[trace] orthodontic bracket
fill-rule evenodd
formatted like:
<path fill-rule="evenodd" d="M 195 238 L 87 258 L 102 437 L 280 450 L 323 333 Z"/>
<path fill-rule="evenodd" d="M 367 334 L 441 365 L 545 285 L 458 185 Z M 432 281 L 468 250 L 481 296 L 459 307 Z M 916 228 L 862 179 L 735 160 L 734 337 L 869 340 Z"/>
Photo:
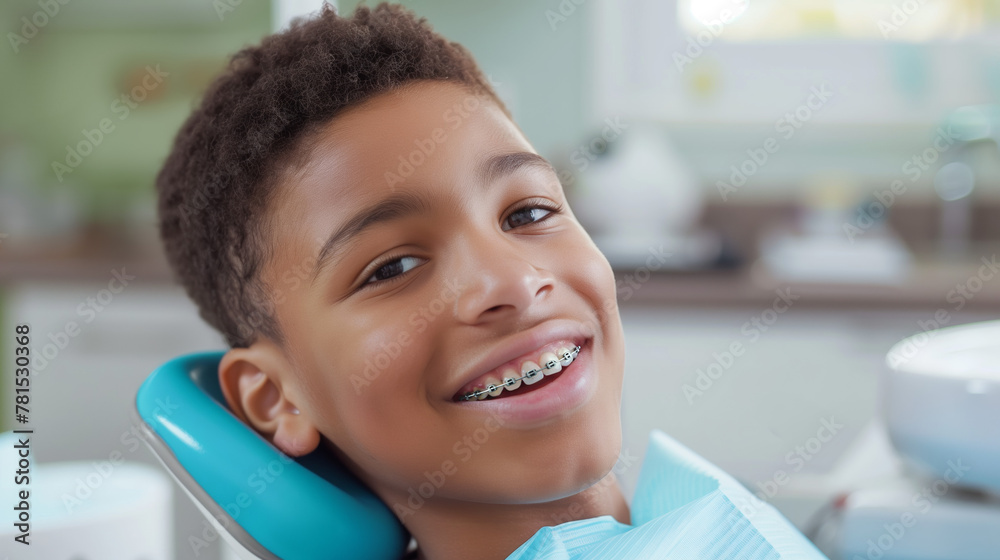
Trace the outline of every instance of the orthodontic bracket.
<path fill-rule="evenodd" d="M 524 379 L 533 377 L 555 366 L 554 360 L 546 363 L 546 367 L 539 369 L 534 369 L 517 378 L 509 378 L 498 385 L 492 384 L 481 390 L 468 393 L 459 399 L 465 401 L 472 400 L 478 400 L 478 396 L 482 394 L 487 394 L 507 385 L 512 385 L 517 382 Z M 578 344 L 574 349 L 565 353 L 559 357 L 559 361 L 571 358 L 575 359 L 581 349 Z"/>

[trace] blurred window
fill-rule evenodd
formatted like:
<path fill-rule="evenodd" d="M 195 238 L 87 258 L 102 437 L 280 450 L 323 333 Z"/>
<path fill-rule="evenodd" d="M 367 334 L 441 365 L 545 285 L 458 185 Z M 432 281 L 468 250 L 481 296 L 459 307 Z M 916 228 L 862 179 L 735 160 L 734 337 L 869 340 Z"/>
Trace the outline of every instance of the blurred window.
<path fill-rule="evenodd" d="M 679 23 L 688 34 L 698 33 L 709 27 L 724 41 L 765 41 L 825 37 L 859 39 L 880 39 L 902 41 L 923 41 L 935 39 L 955 39 L 1000 29 L 1000 0 L 678 0 Z M 719 32 L 720 22 L 724 27 L 724 33 Z"/>

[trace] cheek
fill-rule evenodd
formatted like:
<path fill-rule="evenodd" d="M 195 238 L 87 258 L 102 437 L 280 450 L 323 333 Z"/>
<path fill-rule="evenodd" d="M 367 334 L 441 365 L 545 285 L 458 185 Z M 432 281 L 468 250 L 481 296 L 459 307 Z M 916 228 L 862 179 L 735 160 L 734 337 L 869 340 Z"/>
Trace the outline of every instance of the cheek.
<path fill-rule="evenodd" d="M 368 305 L 364 310 L 345 305 L 320 315 L 309 335 L 311 354 L 315 356 L 319 369 L 329 377 L 328 385 L 335 401 L 369 399 L 378 394 L 390 392 L 408 383 L 414 383 L 419 376 L 413 371 L 413 363 L 410 358 L 416 345 L 412 327 L 406 324 L 406 313 L 400 308 L 406 306 Z"/>
<path fill-rule="evenodd" d="M 345 338 L 335 342 L 329 332 L 323 337 L 316 337 L 315 346 L 327 365 L 319 370 L 326 378 L 315 399 L 321 432 L 366 472 L 377 473 L 377 478 L 395 485 L 413 483 L 404 477 L 439 462 L 447 441 L 436 441 L 434 434 L 446 434 L 450 429 L 428 404 L 422 385 L 426 376 L 427 350 L 431 345 L 428 331 L 420 332 L 408 321 L 414 312 L 403 311 L 408 306 L 400 305 L 380 322 L 370 320 L 339 324 L 338 330 Z"/>
<path fill-rule="evenodd" d="M 615 298 L 615 281 L 613 269 L 605 256 L 596 245 L 590 236 L 580 225 L 576 223 L 577 233 L 571 253 L 571 258 L 566 259 L 569 263 L 574 277 L 585 279 L 589 288 L 588 292 L 602 299 Z"/>
<path fill-rule="evenodd" d="M 443 462 L 454 454 L 455 430 L 417 398 L 397 395 L 383 397 L 366 393 L 349 404 L 343 412 L 343 438 L 333 442 L 356 463 L 374 487 L 402 492 L 423 482 L 422 473 L 439 470 Z"/>
<path fill-rule="evenodd" d="M 572 289 L 584 298 L 591 314 L 592 326 L 601 334 L 608 338 L 617 337 L 621 329 L 616 286 L 616 281 L 613 270 L 605 256 L 589 241 L 575 252 L 576 258 L 568 260 L 568 267 L 564 270 L 565 278 L 570 278 L 573 285 Z"/>
<path fill-rule="evenodd" d="M 419 360 L 413 358 L 413 339 L 399 336 L 408 332 L 397 324 L 383 324 L 376 328 L 370 325 L 352 325 L 341 331 L 346 333 L 342 340 L 326 342 L 328 352 L 337 352 L 338 356 L 331 356 L 328 363 L 335 364 L 330 368 L 326 392 L 326 402 L 334 404 L 339 423 L 360 440 L 370 440 L 377 436 L 391 436 L 391 427 L 415 412 L 418 383 L 423 374 Z"/>
<path fill-rule="evenodd" d="M 610 423 L 620 421 L 620 407 L 625 358 L 625 348 L 624 333 L 619 310 L 614 272 L 604 255 L 595 247 L 589 252 L 581 251 L 581 258 L 577 260 L 575 274 L 580 284 L 578 289 L 588 301 L 592 315 L 593 326 L 596 333 L 595 344 L 601 375 L 601 389 L 600 393 L 603 397 L 604 407 L 597 416 Z"/>

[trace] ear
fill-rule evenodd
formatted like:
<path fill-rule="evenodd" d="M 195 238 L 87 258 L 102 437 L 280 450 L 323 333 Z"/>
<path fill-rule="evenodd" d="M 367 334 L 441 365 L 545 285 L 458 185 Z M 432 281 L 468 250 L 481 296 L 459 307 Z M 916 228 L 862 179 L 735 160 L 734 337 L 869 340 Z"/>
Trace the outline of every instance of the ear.
<path fill-rule="evenodd" d="M 273 342 L 260 339 L 247 348 L 231 348 L 220 361 L 218 373 L 221 389 L 230 408 L 236 416 L 266 437 L 277 447 L 289 456 L 302 456 L 316 449 L 320 441 L 320 433 L 313 423 L 302 414 L 289 394 L 288 385 L 293 378 L 294 372 L 281 351 Z"/>

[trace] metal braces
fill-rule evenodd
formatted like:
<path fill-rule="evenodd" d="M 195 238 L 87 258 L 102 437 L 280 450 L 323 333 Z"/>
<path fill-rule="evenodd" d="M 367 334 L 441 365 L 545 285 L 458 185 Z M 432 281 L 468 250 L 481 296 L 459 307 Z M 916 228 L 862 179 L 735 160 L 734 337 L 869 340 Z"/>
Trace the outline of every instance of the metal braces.
<path fill-rule="evenodd" d="M 545 364 L 545 367 L 538 369 L 534 369 L 517 378 L 509 378 L 499 385 L 491 384 L 481 390 L 468 393 L 459 399 L 464 401 L 473 400 L 478 400 L 479 395 L 493 392 L 499 388 L 514 384 L 519 381 L 528 378 L 532 378 L 548 369 L 554 368 L 556 364 L 564 360 L 575 359 L 581 349 L 580 345 L 576 345 L 572 351 L 567 351 L 561 356 L 559 360 L 551 360 Z"/>

